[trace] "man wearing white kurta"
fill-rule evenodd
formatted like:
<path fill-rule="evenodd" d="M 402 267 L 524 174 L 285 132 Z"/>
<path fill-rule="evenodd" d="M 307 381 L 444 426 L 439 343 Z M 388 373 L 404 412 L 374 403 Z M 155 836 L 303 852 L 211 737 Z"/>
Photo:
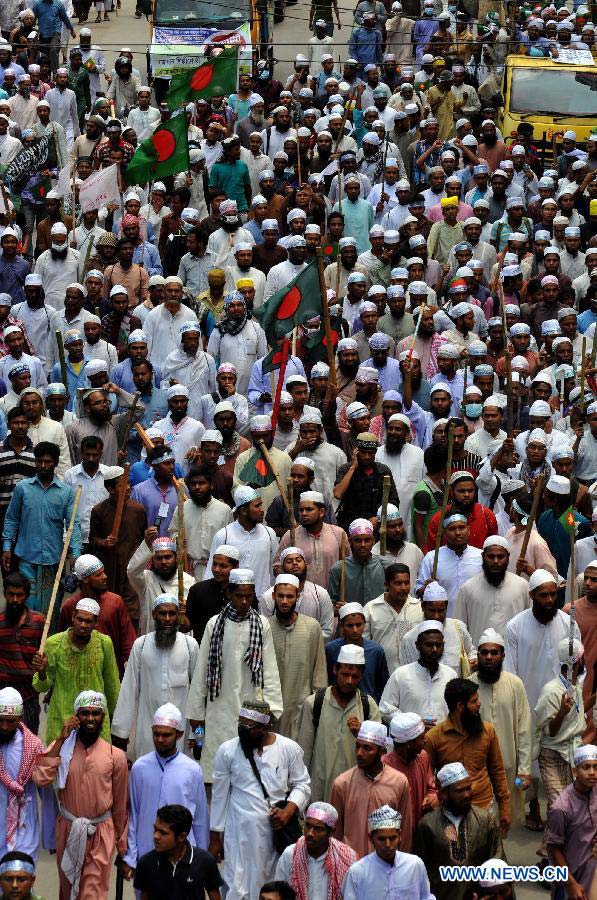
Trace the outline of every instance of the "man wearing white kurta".
<path fill-rule="evenodd" d="M 55 307 L 45 304 L 41 296 L 42 279 L 39 274 L 31 273 L 25 277 L 25 288 L 35 289 L 35 294 L 31 289 L 26 300 L 13 306 L 10 313 L 24 324 L 32 348 L 46 370 L 47 348 L 48 338 L 51 334 L 51 318 L 56 311 Z"/>
<path fill-rule="evenodd" d="M 424 452 L 421 448 L 405 441 L 410 434 L 410 421 L 403 413 L 391 415 L 387 424 L 385 443 L 377 449 L 375 458 L 376 462 L 387 465 L 391 471 L 398 495 L 400 513 L 409 533 L 410 529 L 410 507 L 415 485 L 422 481 L 426 473 L 423 456 Z"/>
<path fill-rule="evenodd" d="M 246 396 L 252 368 L 257 359 L 264 357 L 268 351 L 265 333 L 259 324 L 253 319 L 246 316 L 246 305 L 243 295 L 235 290 L 224 298 L 224 315 L 209 337 L 207 352 L 216 360 L 217 364 L 230 363 L 236 367 L 237 373 L 236 391 Z M 242 303 L 245 310 L 236 307 Z"/>
<path fill-rule="evenodd" d="M 421 603 L 424 620 L 428 622 L 439 621 L 443 626 L 444 647 L 441 662 L 461 675 L 462 660 L 464 656 L 471 662 L 476 660 L 476 651 L 470 635 L 462 621 L 446 617 L 448 601 L 445 589 L 437 582 L 432 582 L 426 586 Z M 400 645 L 399 664 L 403 666 L 416 661 L 419 655 L 416 643 L 419 635 L 418 626 L 414 626 L 403 638 Z"/>
<path fill-rule="evenodd" d="M 40 254 L 35 265 L 35 273 L 41 277 L 45 294 L 45 302 L 58 310 L 64 309 L 64 299 L 67 286 L 78 281 L 80 258 L 79 252 L 67 246 L 67 227 L 61 222 L 56 222 L 51 229 L 51 236 L 52 246 Z M 67 247 L 65 256 L 54 257 L 53 253 L 62 253 Z"/>
<path fill-rule="evenodd" d="M 440 546 L 437 569 L 442 584 L 445 588 L 448 596 L 448 613 L 451 615 L 459 591 L 464 582 L 478 573 L 482 568 L 482 554 L 480 549 L 472 546 L 458 546 L 453 550 L 448 543 L 444 546 Z M 422 559 L 415 591 L 418 595 L 424 585 L 432 576 L 435 551 L 430 551 Z M 456 519 L 456 515 L 451 515 L 446 521 L 445 525 Z M 446 542 L 450 542 L 450 535 L 445 532 L 446 536 Z"/>
<path fill-rule="evenodd" d="M 201 420 L 201 397 L 216 391 L 216 369 L 214 359 L 200 348 L 201 333 L 199 323 L 190 321 L 183 323 L 180 327 L 180 347 L 168 355 L 162 368 L 162 379 L 174 378 L 178 383 L 187 387 L 189 391 L 189 399 L 188 414 L 194 418 Z"/>
<path fill-rule="evenodd" d="M 225 269 L 235 264 L 235 260 L 234 251 L 237 244 L 248 244 L 252 247 L 255 243 L 253 236 L 248 230 L 242 227 L 238 227 L 232 232 L 228 231 L 221 227 L 211 234 L 208 239 L 207 248 L 214 256 L 214 267 Z M 235 201 L 223 201 L 227 204 Z M 220 212 L 225 215 L 222 211 L 220 207 Z"/>
<path fill-rule="evenodd" d="M 392 673 L 399 665 L 399 651 L 402 638 L 414 626 L 420 623 L 423 617 L 421 603 L 417 598 L 407 594 L 401 609 L 397 611 L 391 603 L 398 605 L 400 598 L 395 596 L 400 589 L 400 581 L 405 578 L 405 573 L 393 572 L 389 565 L 385 573 L 386 581 L 386 591 L 378 597 L 371 600 L 365 605 L 363 610 L 366 622 L 363 637 L 381 644 L 385 652 L 389 672 Z"/>
<path fill-rule="evenodd" d="M 306 457 L 311 460 L 314 478 L 309 489 L 322 493 L 327 502 L 333 503 L 333 487 L 336 482 L 338 471 L 347 461 L 345 453 L 339 448 L 324 439 L 324 432 L 320 410 L 311 407 L 308 411 L 304 411 L 299 421 L 299 439 L 306 444 L 300 448 L 299 456 Z M 292 454 L 297 444 L 293 442 L 285 451 L 296 461 L 296 454 Z M 316 441 L 313 445 L 313 437 L 316 433 Z"/>
<path fill-rule="evenodd" d="M 133 756 L 135 760 L 153 750 L 152 729 L 153 717 L 156 709 L 166 703 L 173 703 L 185 717 L 190 684 L 197 664 L 199 647 L 193 636 L 178 633 L 179 603 L 176 595 L 163 593 L 153 600 L 153 615 L 156 630 L 137 639 L 133 645 L 126 668 L 112 722 L 112 735 L 126 743 L 134 727 L 135 733 Z"/>
<path fill-rule="evenodd" d="M 400 667 L 393 672 L 384 689 L 380 703 L 380 711 L 384 720 L 388 721 L 398 712 L 415 712 L 422 716 L 428 727 L 443 720 L 447 716 L 448 712 L 444 697 L 445 685 L 452 679 L 458 677 L 456 671 L 438 662 L 443 652 L 443 643 L 444 627 L 439 621 L 424 621 L 418 627 L 417 641 L 419 654 L 419 660 Z M 441 641 L 433 641 L 433 648 L 427 649 L 427 635 L 436 639 L 439 633 Z"/>
<path fill-rule="evenodd" d="M 153 603 L 156 598 L 165 593 L 178 595 L 178 579 L 177 570 L 176 547 L 174 543 L 168 544 L 168 538 L 155 539 L 151 536 L 148 541 L 143 540 L 129 561 L 127 568 L 127 576 L 131 586 L 139 598 L 140 606 L 139 634 L 144 635 L 155 630 L 155 622 L 152 615 Z M 165 563 L 160 565 L 158 572 L 155 561 L 148 565 L 154 553 L 159 553 L 169 549 L 174 553 L 171 565 L 167 568 Z M 183 590 L 185 601 L 192 586 L 195 582 L 195 578 L 183 571 Z"/>
<path fill-rule="evenodd" d="M 306 267 L 305 258 L 306 242 L 303 237 L 296 235 L 288 239 L 286 243 L 286 249 L 288 253 L 288 260 L 277 264 L 272 267 L 267 275 L 264 296 L 264 303 L 271 296 L 282 288 L 289 285 Z"/>
<path fill-rule="evenodd" d="M 208 621 L 199 650 L 199 655 L 190 690 L 187 717 L 195 728 L 198 722 L 205 724 L 205 741 L 201 760 L 205 781 L 211 783 L 215 753 L 222 742 L 230 740 L 237 732 L 237 720 L 241 704 L 247 699 L 263 699 L 268 703 L 275 718 L 279 718 L 283 710 L 281 686 L 269 621 L 250 608 L 255 598 L 255 574 L 245 567 L 231 570 L 228 590 L 230 602 L 221 613 Z"/>
<path fill-rule="evenodd" d="M 227 900 L 258 900 L 262 884 L 274 878 L 278 857 L 273 840 L 273 823 L 285 824 L 293 812 L 303 813 L 310 798 L 310 780 L 299 744 L 281 735 L 275 735 L 268 730 L 271 717 L 268 704 L 245 702 L 232 724 L 239 735 L 222 743 L 215 757 L 211 813 L 211 838 L 210 849 L 216 853 L 216 859 L 223 857 L 222 875 L 228 887 Z M 274 807 L 278 803 L 286 804 L 282 809 Z M 267 800 L 256 772 L 268 796 Z"/>
<path fill-rule="evenodd" d="M 474 576 L 463 584 L 458 594 L 454 608 L 454 616 L 465 623 L 475 645 L 484 631 L 490 627 L 503 634 L 509 621 L 529 606 L 528 583 L 525 579 L 507 570 L 510 557 L 510 546 L 507 540 L 499 535 L 488 537 L 483 546 L 483 571 Z"/>
<path fill-rule="evenodd" d="M 149 312 L 143 323 L 143 330 L 146 336 L 150 360 L 154 366 L 162 368 L 169 355 L 180 348 L 180 328 L 186 322 L 190 321 L 197 322 L 197 316 L 189 307 L 182 303 L 182 293 L 183 285 L 181 279 L 175 276 L 170 276 L 164 280 L 164 285 L 167 292 L 166 300 Z M 174 286 L 168 293 L 168 285 Z M 181 291 L 178 297 L 177 286 Z"/>
<path fill-rule="evenodd" d="M 188 809 L 193 818 L 193 824 L 188 836 L 189 843 L 206 851 L 209 844 L 209 814 L 201 767 L 193 760 L 178 751 L 176 743 L 184 734 L 185 722 L 179 709 L 171 703 L 167 703 L 157 709 L 152 721 L 154 750 L 138 759 L 131 768 L 129 779 L 129 818 L 127 851 L 123 858 L 125 865 L 135 869 L 139 858 L 153 849 L 153 828 L 157 811 L 164 805 L 179 804 Z"/>
<path fill-rule="evenodd" d="M 199 447 L 205 428 L 201 422 L 187 414 L 189 401 L 189 389 L 181 384 L 174 384 L 167 388 L 166 395 L 169 411 L 165 417 L 153 423 L 153 427 L 163 434 L 165 443 L 172 451 L 176 461 L 186 474 L 189 467 L 189 460 L 188 455 L 190 450 Z"/>
<path fill-rule="evenodd" d="M 233 523 L 233 512 L 227 504 L 211 496 L 211 491 L 205 496 L 197 498 L 193 496 L 193 474 L 189 479 L 189 489 L 192 497 L 186 500 L 183 507 L 183 517 L 188 558 L 195 579 L 199 582 L 203 580 L 214 536 L 220 530 Z M 178 529 L 177 517 L 173 517 L 169 528 L 170 534 L 176 534 Z M 203 437 L 204 441 L 208 440 L 214 435 L 221 437 L 219 432 L 205 431 Z M 204 480 L 207 476 L 202 474 L 200 478 Z"/>

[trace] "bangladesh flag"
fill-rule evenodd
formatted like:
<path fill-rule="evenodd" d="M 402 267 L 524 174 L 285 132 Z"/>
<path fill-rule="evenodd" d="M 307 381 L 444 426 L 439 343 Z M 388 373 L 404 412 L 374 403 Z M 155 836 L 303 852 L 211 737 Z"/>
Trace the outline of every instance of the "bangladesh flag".
<path fill-rule="evenodd" d="M 153 134 L 142 142 L 135 152 L 125 172 L 125 181 L 130 185 L 142 185 L 149 181 L 162 179 L 168 176 L 188 171 L 190 167 L 188 144 L 187 122 L 184 114 L 179 114 L 157 127 Z"/>
<path fill-rule="evenodd" d="M 42 176 L 38 183 L 31 186 L 29 190 L 33 199 L 38 202 L 44 202 L 47 194 L 52 189 L 52 183 L 50 177 Z"/>
<path fill-rule="evenodd" d="M 188 102 L 202 99 L 209 100 L 215 96 L 229 95 L 237 90 L 238 68 L 238 47 L 225 47 L 219 55 L 209 58 L 196 69 L 189 69 L 172 77 L 166 99 L 170 110 L 175 110 L 185 106 Z"/>
<path fill-rule="evenodd" d="M 266 334 L 270 346 L 275 344 L 275 339 L 282 337 L 291 331 L 295 327 L 321 314 L 321 297 L 317 264 L 315 260 L 307 265 L 291 283 L 278 291 L 269 298 L 267 302 L 254 311 L 254 315 L 260 322 Z"/>
<path fill-rule="evenodd" d="M 338 251 L 338 241 L 325 240 L 322 244 L 322 253 L 327 264 L 328 263 L 336 260 Z"/>
<path fill-rule="evenodd" d="M 278 370 L 284 362 L 288 360 L 290 341 L 285 341 L 283 345 L 279 348 L 275 348 L 262 359 L 262 373 L 267 374 L 275 370 Z"/>
<path fill-rule="evenodd" d="M 240 473 L 238 477 L 240 482 L 255 488 L 267 487 L 276 480 L 260 450 L 257 448 L 247 461 Z"/>
<path fill-rule="evenodd" d="M 576 522 L 574 514 L 574 509 L 572 505 L 562 513 L 558 520 L 560 523 L 568 533 L 574 533 L 576 529 Z"/>
<path fill-rule="evenodd" d="M 328 358 L 327 353 L 327 339 L 323 322 L 322 320 L 320 328 L 316 333 L 309 335 L 307 340 L 308 362 L 312 365 L 320 361 L 327 362 Z M 330 327 L 332 347 L 335 353 L 338 342 L 341 336 L 341 330 L 342 316 L 330 316 Z"/>

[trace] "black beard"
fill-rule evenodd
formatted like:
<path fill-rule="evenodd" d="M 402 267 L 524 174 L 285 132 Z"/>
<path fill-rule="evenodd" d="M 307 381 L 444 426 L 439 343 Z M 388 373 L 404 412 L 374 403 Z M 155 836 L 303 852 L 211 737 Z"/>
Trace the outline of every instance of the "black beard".
<path fill-rule="evenodd" d="M 542 608 L 537 619 L 543 624 L 549 624 L 555 617 L 557 613 L 558 609 L 557 604 L 554 604 L 552 608 L 548 609 Z"/>
<path fill-rule="evenodd" d="M 178 630 L 178 623 L 171 626 L 165 626 L 155 622 L 155 639 L 156 647 L 163 649 L 170 649 L 176 641 Z"/>
<path fill-rule="evenodd" d="M 10 626 L 15 626 L 19 621 L 23 612 L 24 607 L 22 605 L 13 603 L 7 603 L 5 611 L 6 624 Z"/>
<path fill-rule="evenodd" d="M 96 412 L 90 413 L 88 417 L 90 421 L 97 425 L 102 425 L 106 424 L 112 418 L 112 413 L 109 409 L 104 412 L 100 413 Z"/>
<path fill-rule="evenodd" d="M 242 751 L 247 758 L 253 754 L 256 745 L 253 742 L 251 729 L 239 725 L 237 731 Z"/>
<path fill-rule="evenodd" d="M 388 441 L 386 438 L 386 451 L 391 455 L 400 453 L 405 444 L 405 440 L 396 440 Z"/>
<path fill-rule="evenodd" d="M 360 361 L 353 364 L 348 364 L 343 362 L 339 359 L 339 368 L 342 375 L 350 378 L 354 378 L 357 372 L 360 365 Z"/>
<path fill-rule="evenodd" d="M 89 747 L 95 743 L 100 736 L 101 732 L 101 727 L 98 731 L 92 732 L 82 731 L 80 728 L 78 732 L 78 737 L 81 742 L 85 747 Z"/>
<path fill-rule="evenodd" d="M 500 678 L 502 671 L 503 661 L 500 661 L 499 667 L 487 666 L 479 661 L 478 668 L 478 677 L 483 683 L 490 684 L 496 683 Z"/>
<path fill-rule="evenodd" d="M 493 134 L 495 135 L 485 136 L 483 138 L 483 143 L 488 147 L 494 147 L 497 142 L 497 134 Z"/>
<path fill-rule="evenodd" d="M 276 125 L 277 130 L 281 133 L 285 133 L 289 130 L 291 126 L 289 122 L 288 124 L 282 125 Z"/>
<path fill-rule="evenodd" d="M 232 441 L 234 434 L 234 428 L 219 428 L 219 430 L 222 435 L 223 440 L 224 444 L 228 444 Z"/>
<path fill-rule="evenodd" d="M 484 575 L 489 584 L 494 587 L 498 587 L 502 584 L 505 579 L 507 569 L 498 573 L 491 572 L 486 563 L 484 559 L 482 562 L 482 567 Z"/>
<path fill-rule="evenodd" d="M 296 611 L 296 607 L 297 603 L 295 603 L 289 611 L 285 614 L 281 615 L 276 605 L 275 608 L 275 613 L 278 620 L 283 624 L 291 621 L 292 617 Z"/>
<path fill-rule="evenodd" d="M 158 574 L 156 569 L 156 574 L 159 578 L 163 578 L 166 580 L 170 580 L 174 575 L 177 569 L 177 562 L 166 568 L 161 568 Z"/>
<path fill-rule="evenodd" d="M 66 258 L 68 251 L 68 246 L 65 246 L 65 249 L 62 251 L 57 251 L 52 247 L 50 248 L 51 256 L 53 260 L 64 259 Z"/>
<path fill-rule="evenodd" d="M 10 734 L 2 733 L 0 735 L 0 745 L 5 745 L 11 742 L 15 736 L 16 732 L 16 730 L 14 733 L 9 735 Z"/>
<path fill-rule="evenodd" d="M 466 708 L 462 714 L 461 720 L 463 728 L 473 737 L 479 735 L 483 730 L 483 722 L 480 713 L 470 713 Z"/>
<path fill-rule="evenodd" d="M 226 222 L 222 218 L 221 225 L 222 229 L 229 233 L 235 232 L 240 226 L 240 220 L 236 219 L 234 223 L 230 223 Z"/>

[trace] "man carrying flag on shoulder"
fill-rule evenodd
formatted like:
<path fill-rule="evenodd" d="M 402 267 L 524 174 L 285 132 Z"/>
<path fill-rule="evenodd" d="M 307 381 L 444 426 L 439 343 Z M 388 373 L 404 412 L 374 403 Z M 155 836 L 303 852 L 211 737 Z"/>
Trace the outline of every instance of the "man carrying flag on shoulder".
<path fill-rule="evenodd" d="M 570 562 L 571 550 L 570 532 L 576 531 L 576 539 L 587 537 L 592 533 L 591 524 L 586 518 L 573 508 L 571 501 L 571 488 L 569 479 L 563 476 L 552 475 L 547 482 L 544 493 L 545 510 L 538 519 L 537 528 L 540 534 L 547 543 L 556 561 L 558 573 L 562 578 L 566 579 Z"/>

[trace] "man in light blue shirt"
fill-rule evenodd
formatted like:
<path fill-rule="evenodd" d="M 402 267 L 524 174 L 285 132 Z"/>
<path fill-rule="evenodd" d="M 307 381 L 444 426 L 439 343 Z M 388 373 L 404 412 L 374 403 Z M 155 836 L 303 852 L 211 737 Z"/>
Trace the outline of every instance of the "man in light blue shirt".
<path fill-rule="evenodd" d="M 36 0 L 32 7 L 32 11 L 36 18 L 40 35 L 40 44 L 49 44 L 49 53 L 52 72 L 54 75 L 58 66 L 62 24 L 66 26 L 72 38 L 77 37 L 70 19 L 63 4 L 60 0 Z"/>
<path fill-rule="evenodd" d="M 370 250 L 371 246 L 369 238 L 369 232 L 375 221 L 375 216 L 372 206 L 365 200 L 360 198 L 361 183 L 358 174 L 350 174 L 345 177 L 344 184 L 346 196 L 342 203 L 342 210 L 338 203 L 334 203 L 333 212 L 341 211 L 344 216 L 344 233 L 355 239 L 356 243 L 357 253 L 360 254 Z"/>

